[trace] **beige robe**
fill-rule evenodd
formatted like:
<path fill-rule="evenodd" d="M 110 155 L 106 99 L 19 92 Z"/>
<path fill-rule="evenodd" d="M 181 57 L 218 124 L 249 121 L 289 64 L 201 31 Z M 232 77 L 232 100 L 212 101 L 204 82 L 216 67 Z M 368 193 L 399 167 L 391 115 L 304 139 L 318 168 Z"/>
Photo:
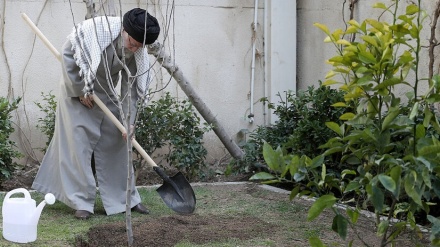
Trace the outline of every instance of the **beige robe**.
<path fill-rule="evenodd" d="M 106 212 L 108 215 L 124 212 L 126 203 L 127 171 L 128 154 L 125 140 L 122 137 L 121 133 L 96 104 L 91 110 L 81 104 L 78 97 L 84 94 L 82 90 L 84 86 L 79 75 L 79 69 L 74 60 L 70 42 L 68 41 L 63 45 L 62 56 L 63 79 L 57 106 L 54 135 L 43 159 L 39 170 L 32 187 L 42 193 L 53 193 L 57 199 L 75 210 L 85 210 L 93 213 L 97 186 Z M 115 86 L 118 82 L 120 71 L 122 76 L 120 95 L 126 95 L 128 88 L 127 75 L 118 61 L 118 56 L 110 45 L 106 50 L 97 71 L 94 92 L 118 118 L 120 114 L 117 106 L 113 103 L 119 95 L 114 95 L 109 89 L 106 79 L 104 62 L 108 63 L 112 80 Z M 134 122 L 136 111 L 135 103 L 137 99 L 136 84 L 131 87 L 132 102 L 131 109 L 131 123 Z M 131 185 L 131 203 L 132 207 L 142 202 L 133 181 Z M 133 55 L 125 61 L 133 76 L 136 71 L 136 63 Z M 96 182 L 91 169 L 91 158 L 94 151 L 96 174 Z M 120 35 L 113 43 L 117 48 L 117 53 L 121 54 Z M 127 102 L 123 102 L 124 110 L 128 107 Z"/>

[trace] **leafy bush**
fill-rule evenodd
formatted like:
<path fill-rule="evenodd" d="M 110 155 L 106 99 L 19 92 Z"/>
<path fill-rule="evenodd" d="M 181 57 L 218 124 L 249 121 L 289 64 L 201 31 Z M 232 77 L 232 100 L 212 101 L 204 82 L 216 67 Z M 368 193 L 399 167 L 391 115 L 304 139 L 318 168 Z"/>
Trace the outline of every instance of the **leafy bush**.
<path fill-rule="evenodd" d="M 425 14 L 419 7 L 421 2 L 408 4 L 404 14 L 399 15 L 399 0 L 390 7 L 378 2 L 374 6 L 391 15 L 393 23 L 389 24 L 372 19 L 367 19 L 361 23 L 354 20 L 349 20 L 346 32 L 339 29 L 331 33 L 325 25 L 318 23 L 314 25 L 327 34 L 326 41 L 336 46 L 337 55 L 328 60 L 333 67 L 323 85 L 341 84 L 340 90 L 344 92 L 344 100 L 333 105 L 344 108 L 348 111 L 341 115 L 342 124 L 331 121 L 325 123 L 337 136 L 329 139 L 322 147 L 326 151 L 312 159 L 298 154 L 288 154 L 272 149 L 268 144 L 264 152 L 266 161 L 278 176 L 266 173 L 257 174 L 254 178 L 264 179 L 270 182 L 285 179 L 287 174 L 292 175 L 296 182 L 303 180 L 303 184 L 292 189 L 291 199 L 300 194 L 320 195 L 309 211 L 308 220 L 313 220 L 326 208 L 333 208 L 335 213 L 333 229 L 344 239 L 347 235 L 347 228 L 356 224 L 360 209 L 369 209 L 376 214 L 377 233 L 381 241 L 381 247 L 396 243 L 396 238 L 408 229 L 418 236 L 420 231 L 416 217 L 421 211 L 433 225 L 431 235 L 432 244 L 440 244 L 440 220 L 430 214 L 431 206 L 440 200 L 440 161 L 439 157 L 440 143 L 438 139 L 440 132 L 440 125 L 432 105 L 439 102 L 440 76 L 435 76 L 427 81 L 429 89 L 422 95 L 419 86 L 422 81 L 418 70 L 421 47 L 420 43 L 421 24 Z M 324 156 L 339 154 L 341 158 L 340 162 L 349 168 L 340 171 L 340 179 L 328 175 Z M 336 202 L 355 206 L 346 208 L 346 214 L 335 206 Z M 406 90 L 407 101 L 403 102 L 395 89 Z M 348 41 L 343 37 L 354 33 L 360 41 Z M 411 83 L 406 81 L 411 72 L 414 79 Z M 398 222 L 392 223 L 397 218 Z"/>
<path fill-rule="evenodd" d="M 14 128 L 12 126 L 11 116 L 11 112 L 18 108 L 18 104 L 21 100 L 21 98 L 18 98 L 10 103 L 9 100 L 3 97 L 0 97 L 0 180 L 5 180 L 3 179 L 8 178 L 15 169 L 16 164 L 13 161 L 14 158 L 20 158 L 21 154 L 17 151 L 15 149 L 16 146 L 14 142 L 9 139 L 10 135 L 14 132 Z"/>
<path fill-rule="evenodd" d="M 137 121 L 136 138 L 141 146 L 151 155 L 155 150 L 164 147 L 168 147 L 168 152 L 164 155 L 167 161 L 178 169 L 183 171 L 190 179 L 196 176 L 203 177 L 202 169 L 205 165 L 204 160 L 206 156 L 207 152 L 203 145 L 203 134 L 211 129 L 207 126 L 202 126 L 199 116 L 195 112 L 191 103 L 186 100 L 180 101 L 173 97 L 167 92 L 163 97 L 156 101 L 150 102 L 148 106 L 144 108 L 139 112 L 139 116 Z"/>
<path fill-rule="evenodd" d="M 46 145 L 41 151 L 46 152 L 48 146 L 52 138 L 54 133 L 55 123 L 55 119 L 57 103 L 54 95 L 50 92 L 46 95 L 42 92 L 41 91 L 41 95 L 46 103 L 44 104 L 37 102 L 35 103 L 45 115 L 43 118 L 39 118 L 38 121 L 37 128 L 38 128 L 45 134 L 47 138 Z"/>
<path fill-rule="evenodd" d="M 268 102 L 268 108 L 273 110 L 278 119 L 273 125 L 267 126 L 258 126 L 254 131 L 249 134 L 249 139 L 243 146 L 245 153 L 243 160 L 233 160 L 228 169 L 227 174 L 233 171 L 238 173 L 243 172 L 247 172 L 265 167 L 263 157 L 263 145 L 265 142 L 274 147 L 282 147 L 288 152 L 304 154 L 312 157 L 320 154 L 319 146 L 330 138 L 336 135 L 323 124 L 328 121 L 334 121 L 339 122 L 338 117 L 343 113 L 345 109 L 332 107 L 332 104 L 343 100 L 343 93 L 327 86 L 320 86 L 317 88 L 311 86 L 306 90 L 299 90 L 296 95 L 291 92 L 286 92 L 284 99 L 279 93 L 280 100 L 277 104 L 270 102 L 265 97 L 261 101 Z"/>

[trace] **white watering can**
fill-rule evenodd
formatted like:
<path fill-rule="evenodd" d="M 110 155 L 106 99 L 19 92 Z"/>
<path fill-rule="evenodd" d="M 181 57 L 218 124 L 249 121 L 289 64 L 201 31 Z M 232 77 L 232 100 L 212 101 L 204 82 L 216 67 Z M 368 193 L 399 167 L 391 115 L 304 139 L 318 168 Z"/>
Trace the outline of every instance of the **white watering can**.
<path fill-rule="evenodd" d="M 18 188 L 7 193 L 4 199 L 2 208 L 3 224 L 3 236 L 6 240 L 19 243 L 26 243 L 35 241 L 37 237 L 37 226 L 42 210 L 46 204 L 53 204 L 55 201 L 55 197 L 53 194 L 49 193 L 45 195 L 45 200 L 43 201 L 36 207 L 36 201 L 31 198 L 29 191 L 23 188 Z M 13 194 L 20 193 L 24 194 L 24 198 L 10 198 Z"/>

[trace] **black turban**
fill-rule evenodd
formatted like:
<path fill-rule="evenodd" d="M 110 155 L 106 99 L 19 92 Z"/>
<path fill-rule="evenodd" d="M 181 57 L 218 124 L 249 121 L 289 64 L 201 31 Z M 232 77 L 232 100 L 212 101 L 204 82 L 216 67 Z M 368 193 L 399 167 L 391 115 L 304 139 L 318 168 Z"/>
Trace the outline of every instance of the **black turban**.
<path fill-rule="evenodd" d="M 123 27 L 126 32 L 133 38 L 138 42 L 146 44 L 150 44 L 154 43 L 158 36 L 160 32 L 160 28 L 157 19 L 146 12 L 146 10 L 138 8 L 134 8 L 126 13 L 123 18 Z M 147 19 L 145 16 L 147 13 Z M 146 25 L 144 24 L 146 20 Z M 145 37 L 145 42 L 143 41 Z"/>

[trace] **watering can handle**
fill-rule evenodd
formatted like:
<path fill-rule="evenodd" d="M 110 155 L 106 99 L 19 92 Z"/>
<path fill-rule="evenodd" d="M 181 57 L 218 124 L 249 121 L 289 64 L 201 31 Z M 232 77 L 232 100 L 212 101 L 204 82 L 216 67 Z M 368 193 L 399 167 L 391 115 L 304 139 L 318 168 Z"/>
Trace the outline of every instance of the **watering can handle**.
<path fill-rule="evenodd" d="M 18 188 L 16 189 L 15 189 L 7 193 L 4 199 L 5 200 L 9 199 L 10 196 L 17 193 L 23 193 L 25 197 L 26 200 L 30 200 L 31 199 L 29 191 L 23 188 Z"/>

